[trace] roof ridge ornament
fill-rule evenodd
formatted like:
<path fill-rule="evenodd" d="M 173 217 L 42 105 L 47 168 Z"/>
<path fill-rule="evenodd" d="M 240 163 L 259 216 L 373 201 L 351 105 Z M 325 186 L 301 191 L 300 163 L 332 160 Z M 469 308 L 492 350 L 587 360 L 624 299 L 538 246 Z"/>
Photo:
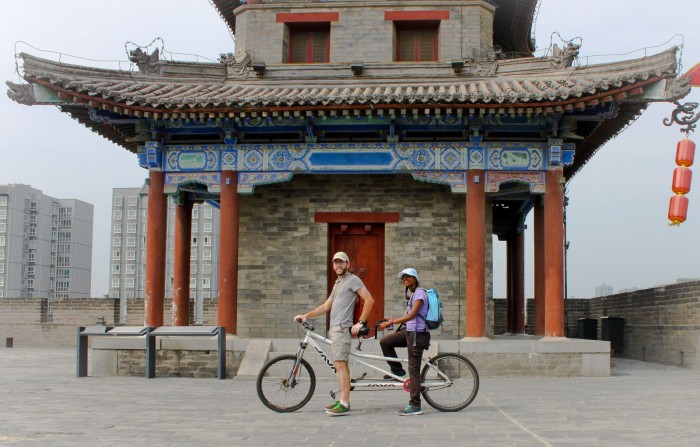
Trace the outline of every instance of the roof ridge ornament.
<path fill-rule="evenodd" d="M 497 60 L 501 52 L 500 48 L 491 48 L 487 50 L 482 50 L 475 47 L 471 47 L 466 50 L 465 64 L 471 68 L 471 74 L 478 76 L 487 76 L 494 75 L 498 68 L 498 64 Z"/>
<path fill-rule="evenodd" d="M 8 97 L 14 101 L 20 104 L 27 105 L 32 105 L 36 104 L 36 100 L 32 84 L 17 84 L 10 81 L 6 81 L 6 84 L 9 88 L 7 92 Z"/>
<path fill-rule="evenodd" d="M 219 55 L 219 62 L 226 67 L 227 78 L 240 79 L 246 79 L 249 75 L 249 67 L 251 67 L 254 59 L 254 53 L 247 49 L 245 52 L 229 53 L 223 53 Z"/>
<path fill-rule="evenodd" d="M 560 49 L 558 45 L 555 42 L 552 47 L 552 54 L 551 61 L 553 69 L 560 69 L 572 67 L 574 61 L 578 56 L 581 45 L 570 41 L 565 43 L 563 49 Z"/>
<path fill-rule="evenodd" d="M 161 66 L 162 62 L 159 60 L 160 56 L 160 51 L 157 47 L 149 56 L 141 47 L 137 47 L 136 49 L 129 51 L 129 58 L 130 62 L 135 63 L 141 73 L 148 75 L 153 74 L 161 74 Z"/>

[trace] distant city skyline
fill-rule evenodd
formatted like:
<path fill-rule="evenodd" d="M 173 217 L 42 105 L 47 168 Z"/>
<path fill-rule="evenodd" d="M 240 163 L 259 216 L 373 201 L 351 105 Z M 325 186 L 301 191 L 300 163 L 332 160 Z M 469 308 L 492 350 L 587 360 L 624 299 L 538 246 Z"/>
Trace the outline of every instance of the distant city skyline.
<path fill-rule="evenodd" d="M 661 123 L 675 108 L 674 104 L 653 104 L 621 134 L 605 144 L 580 172 L 566 185 L 569 202 L 567 209 L 567 297 L 591 298 L 598 283 L 614 284 L 619 290 L 651 287 L 685 277 L 700 277 L 700 195 L 691 189 L 688 220 L 679 227 L 669 227 L 666 219 L 676 143 L 682 137 L 678 126 L 666 127 Z M 125 49 L 126 42 L 144 46 L 152 42 L 164 50 L 163 57 L 181 60 L 217 61 L 219 54 L 233 52 L 235 48 L 225 24 L 210 3 L 175 0 L 105 2 L 94 8 L 76 0 L 41 2 L 8 0 L 0 18 L 0 54 L 2 79 L 20 83 L 15 67 L 14 53 L 22 51 L 42 57 L 80 65 L 130 70 Z M 112 189 L 142 184 L 148 173 L 139 167 L 135 155 L 96 135 L 55 108 L 20 106 L 4 96 L 0 104 L 0 119 L 5 123 L 0 183 L 26 183 L 59 197 L 73 197 L 95 205 L 92 295 L 99 298 L 109 293 L 111 205 Z M 538 49 L 536 56 L 545 55 L 551 44 L 571 40 L 582 43 L 578 64 L 584 65 L 642 57 L 683 43 L 681 73 L 700 62 L 699 2 L 669 0 L 661 6 L 656 1 L 642 0 L 634 3 L 597 0 L 570 0 L 566 2 L 542 0 L 533 30 Z M 494 245 L 494 297 L 505 297 L 505 243 L 495 240 Z M 526 233 L 526 296 L 533 297 L 532 238 Z M 80 11 L 80 29 L 55 17 L 63 17 L 66 11 Z M 681 102 L 700 102 L 700 94 L 696 88 Z M 533 228 L 530 216 L 526 225 Z"/>
<path fill-rule="evenodd" d="M 15 298 L 49 298 L 47 313 L 51 316 L 51 300 L 55 298 L 87 298 L 91 296 L 91 276 L 93 229 L 93 205 L 76 199 L 57 199 L 29 185 L 19 184 L 0 185 L 0 297 Z"/>

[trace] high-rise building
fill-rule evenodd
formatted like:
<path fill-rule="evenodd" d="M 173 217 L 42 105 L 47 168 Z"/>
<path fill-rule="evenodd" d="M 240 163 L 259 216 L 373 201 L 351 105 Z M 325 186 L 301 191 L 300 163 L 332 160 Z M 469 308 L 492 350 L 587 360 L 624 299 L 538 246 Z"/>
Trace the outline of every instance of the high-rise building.
<path fill-rule="evenodd" d="M 607 296 L 613 294 L 613 287 L 604 283 L 603 284 L 597 285 L 595 288 L 595 297 Z"/>
<path fill-rule="evenodd" d="M 90 297 L 94 205 L 75 199 L 58 199 L 45 195 L 39 190 L 23 184 L 0 185 L 0 297 L 19 298 L 49 298 L 49 318 L 51 314 L 51 300 L 55 298 Z"/>
<path fill-rule="evenodd" d="M 148 197 L 148 185 L 137 188 L 113 188 L 111 235 L 109 297 L 120 299 L 120 324 L 134 323 L 128 320 L 127 299 L 145 297 L 145 282 L 146 244 Z M 203 312 L 203 299 L 215 297 L 218 284 L 219 209 L 209 204 L 203 203 L 193 205 L 191 231 L 190 298 L 194 303 L 194 324 L 201 323 Z M 166 260 L 166 299 L 172 299 L 173 292 L 175 204 L 169 200 Z"/>

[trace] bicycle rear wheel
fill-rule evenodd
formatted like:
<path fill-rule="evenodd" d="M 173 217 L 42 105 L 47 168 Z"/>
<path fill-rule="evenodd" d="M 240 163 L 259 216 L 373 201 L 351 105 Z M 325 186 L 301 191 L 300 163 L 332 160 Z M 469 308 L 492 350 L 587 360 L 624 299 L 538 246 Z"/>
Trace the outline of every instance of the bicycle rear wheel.
<path fill-rule="evenodd" d="M 479 377 L 475 366 L 464 356 L 452 353 L 446 353 L 435 356 L 430 361 L 445 377 L 440 374 L 428 364 L 424 366 L 421 375 L 422 389 L 421 393 L 426 402 L 437 410 L 448 412 L 458 411 L 464 409 L 473 401 L 477 394 L 479 386 Z"/>
<path fill-rule="evenodd" d="M 306 405 L 314 393 L 316 382 L 315 374 L 309 363 L 303 359 L 297 365 L 295 355 L 283 355 L 270 360 L 262 368 L 257 377 L 256 384 L 257 394 L 264 405 L 270 409 L 279 412 L 291 412 L 299 409 Z M 292 372 L 296 365 L 296 372 Z"/>

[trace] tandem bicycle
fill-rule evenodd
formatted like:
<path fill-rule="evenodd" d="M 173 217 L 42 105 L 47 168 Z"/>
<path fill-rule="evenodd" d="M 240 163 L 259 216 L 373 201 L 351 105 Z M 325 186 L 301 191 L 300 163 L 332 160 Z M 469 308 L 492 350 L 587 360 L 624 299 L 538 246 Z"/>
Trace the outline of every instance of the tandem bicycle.
<path fill-rule="evenodd" d="M 281 355 L 267 361 L 259 372 L 256 382 L 257 394 L 264 405 L 270 409 L 279 412 L 293 412 L 305 406 L 313 396 L 316 386 L 316 376 L 312 367 L 304 357 L 307 347 L 311 345 L 327 366 L 335 372 L 331 357 L 324 352 L 319 343 L 330 345 L 332 341 L 315 333 L 313 324 L 302 322 L 300 324 L 305 332 L 305 336 L 296 354 Z M 428 404 L 439 411 L 450 412 L 460 411 L 470 405 L 475 398 L 479 388 L 479 376 L 477 370 L 471 361 L 462 355 L 455 353 L 442 353 L 428 359 L 422 359 L 421 380 L 421 394 Z M 350 355 L 355 362 L 368 367 L 390 378 L 368 378 L 366 372 L 351 380 L 351 391 L 409 390 L 410 379 L 401 377 L 370 362 L 381 362 L 392 361 L 407 364 L 409 359 L 378 356 L 361 352 L 361 345 L 370 328 L 365 325 L 358 336 L 357 347 L 351 350 Z M 331 390 L 330 394 L 333 399 L 340 390 Z"/>

